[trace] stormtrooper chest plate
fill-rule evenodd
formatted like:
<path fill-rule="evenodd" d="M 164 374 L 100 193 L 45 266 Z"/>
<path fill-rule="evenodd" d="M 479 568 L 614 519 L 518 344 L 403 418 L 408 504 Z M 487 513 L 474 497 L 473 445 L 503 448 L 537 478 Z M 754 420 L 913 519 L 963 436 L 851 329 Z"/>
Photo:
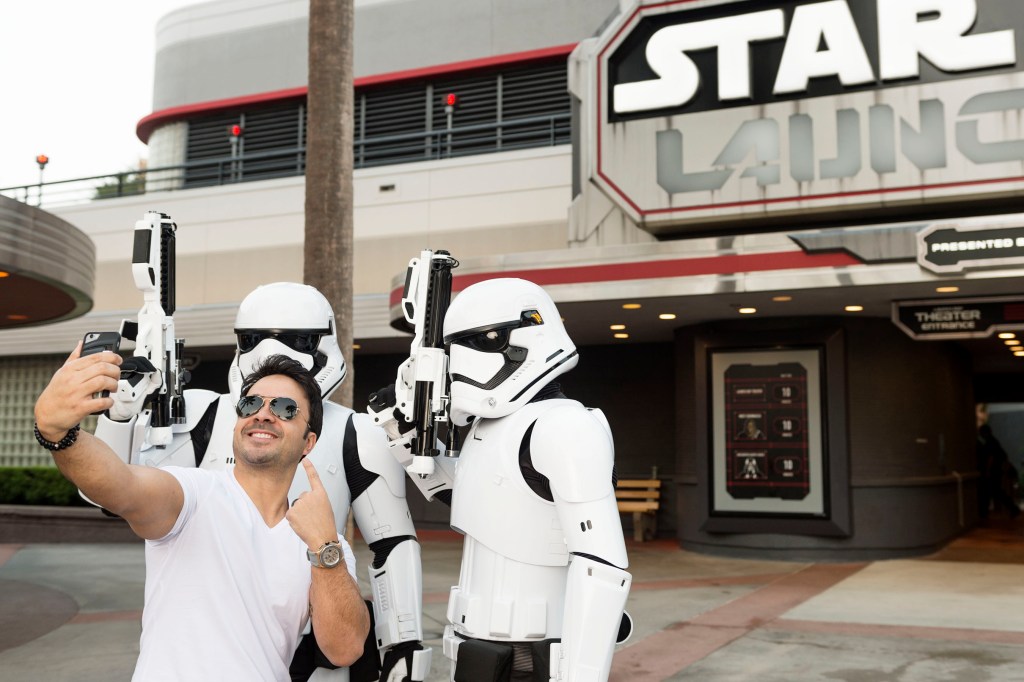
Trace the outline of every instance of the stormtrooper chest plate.
<path fill-rule="evenodd" d="M 515 561 L 542 566 L 565 566 L 568 562 L 568 552 L 564 534 L 554 504 L 542 498 L 527 485 L 520 467 L 520 449 L 527 430 L 545 408 L 544 401 L 526 406 L 513 414 L 499 419 L 484 420 L 473 427 L 462 449 L 455 477 L 451 513 L 452 527 L 499 554 Z"/>

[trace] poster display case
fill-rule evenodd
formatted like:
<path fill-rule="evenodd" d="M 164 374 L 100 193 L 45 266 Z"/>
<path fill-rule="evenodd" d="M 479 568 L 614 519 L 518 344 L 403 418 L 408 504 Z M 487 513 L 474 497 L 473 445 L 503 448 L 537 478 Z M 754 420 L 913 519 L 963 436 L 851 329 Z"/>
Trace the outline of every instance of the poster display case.
<path fill-rule="evenodd" d="M 714 512 L 750 512 L 820 516 L 825 513 L 823 483 L 820 350 L 810 349 L 713 353 L 711 362 L 712 410 L 712 508 Z"/>
<path fill-rule="evenodd" d="M 819 327 L 790 332 L 781 330 L 759 335 L 755 345 L 748 334 L 717 333 L 695 336 L 695 396 L 698 401 L 697 478 L 707 483 L 701 487 L 706 515 L 699 527 L 710 533 L 781 533 L 847 537 L 851 532 L 846 405 L 846 373 L 843 337 L 840 329 Z"/>

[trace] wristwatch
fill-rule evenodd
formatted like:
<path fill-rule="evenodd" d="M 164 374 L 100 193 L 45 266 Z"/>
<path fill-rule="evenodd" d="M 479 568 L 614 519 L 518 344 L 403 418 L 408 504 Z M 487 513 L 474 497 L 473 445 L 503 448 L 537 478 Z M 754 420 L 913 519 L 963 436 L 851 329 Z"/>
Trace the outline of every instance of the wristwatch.
<path fill-rule="evenodd" d="M 307 549 L 307 556 L 313 567 L 328 568 L 334 568 L 342 563 L 343 553 L 339 542 L 335 541 L 329 541 L 325 543 L 315 552 Z"/>

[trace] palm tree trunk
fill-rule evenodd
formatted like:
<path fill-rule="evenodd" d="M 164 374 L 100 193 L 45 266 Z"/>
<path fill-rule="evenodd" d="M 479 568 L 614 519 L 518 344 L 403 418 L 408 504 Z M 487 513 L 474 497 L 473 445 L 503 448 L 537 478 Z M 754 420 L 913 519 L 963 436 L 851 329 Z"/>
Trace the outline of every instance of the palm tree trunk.
<path fill-rule="evenodd" d="M 338 339 L 348 367 L 348 378 L 332 396 L 335 401 L 352 407 L 352 388 L 354 384 L 353 343 L 353 214 L 352 206 L 353 136 L 353 0 L 310 0 L 305 202 L 304 282 L 319 289 L 330 302 L 335 312 Z"/>

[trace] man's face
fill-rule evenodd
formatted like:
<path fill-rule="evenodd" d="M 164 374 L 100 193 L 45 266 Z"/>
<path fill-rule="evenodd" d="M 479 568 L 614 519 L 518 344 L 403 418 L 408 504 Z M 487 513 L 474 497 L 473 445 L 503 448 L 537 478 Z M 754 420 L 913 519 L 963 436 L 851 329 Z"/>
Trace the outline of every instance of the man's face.
<path fill-rule="evenodd" d="M 308 431 L 309 405 L 302 388 L 293 380 L 281 374 L 261 378 L 246 394 L 263 396 L 266 400 L 258 412 L 248 417 L 238 417 L 234 433 L 233 447 L 237 463 L 257 468 L 267 468 L 271 467 L 292 468 L 311 450 L 316 440 L 315 435 Z M 281 419 L 270 410 L 270 400 L 277 397 L 287 397 L 295 401 L 299 407 L 298 415 L 289 420 Z"/>

